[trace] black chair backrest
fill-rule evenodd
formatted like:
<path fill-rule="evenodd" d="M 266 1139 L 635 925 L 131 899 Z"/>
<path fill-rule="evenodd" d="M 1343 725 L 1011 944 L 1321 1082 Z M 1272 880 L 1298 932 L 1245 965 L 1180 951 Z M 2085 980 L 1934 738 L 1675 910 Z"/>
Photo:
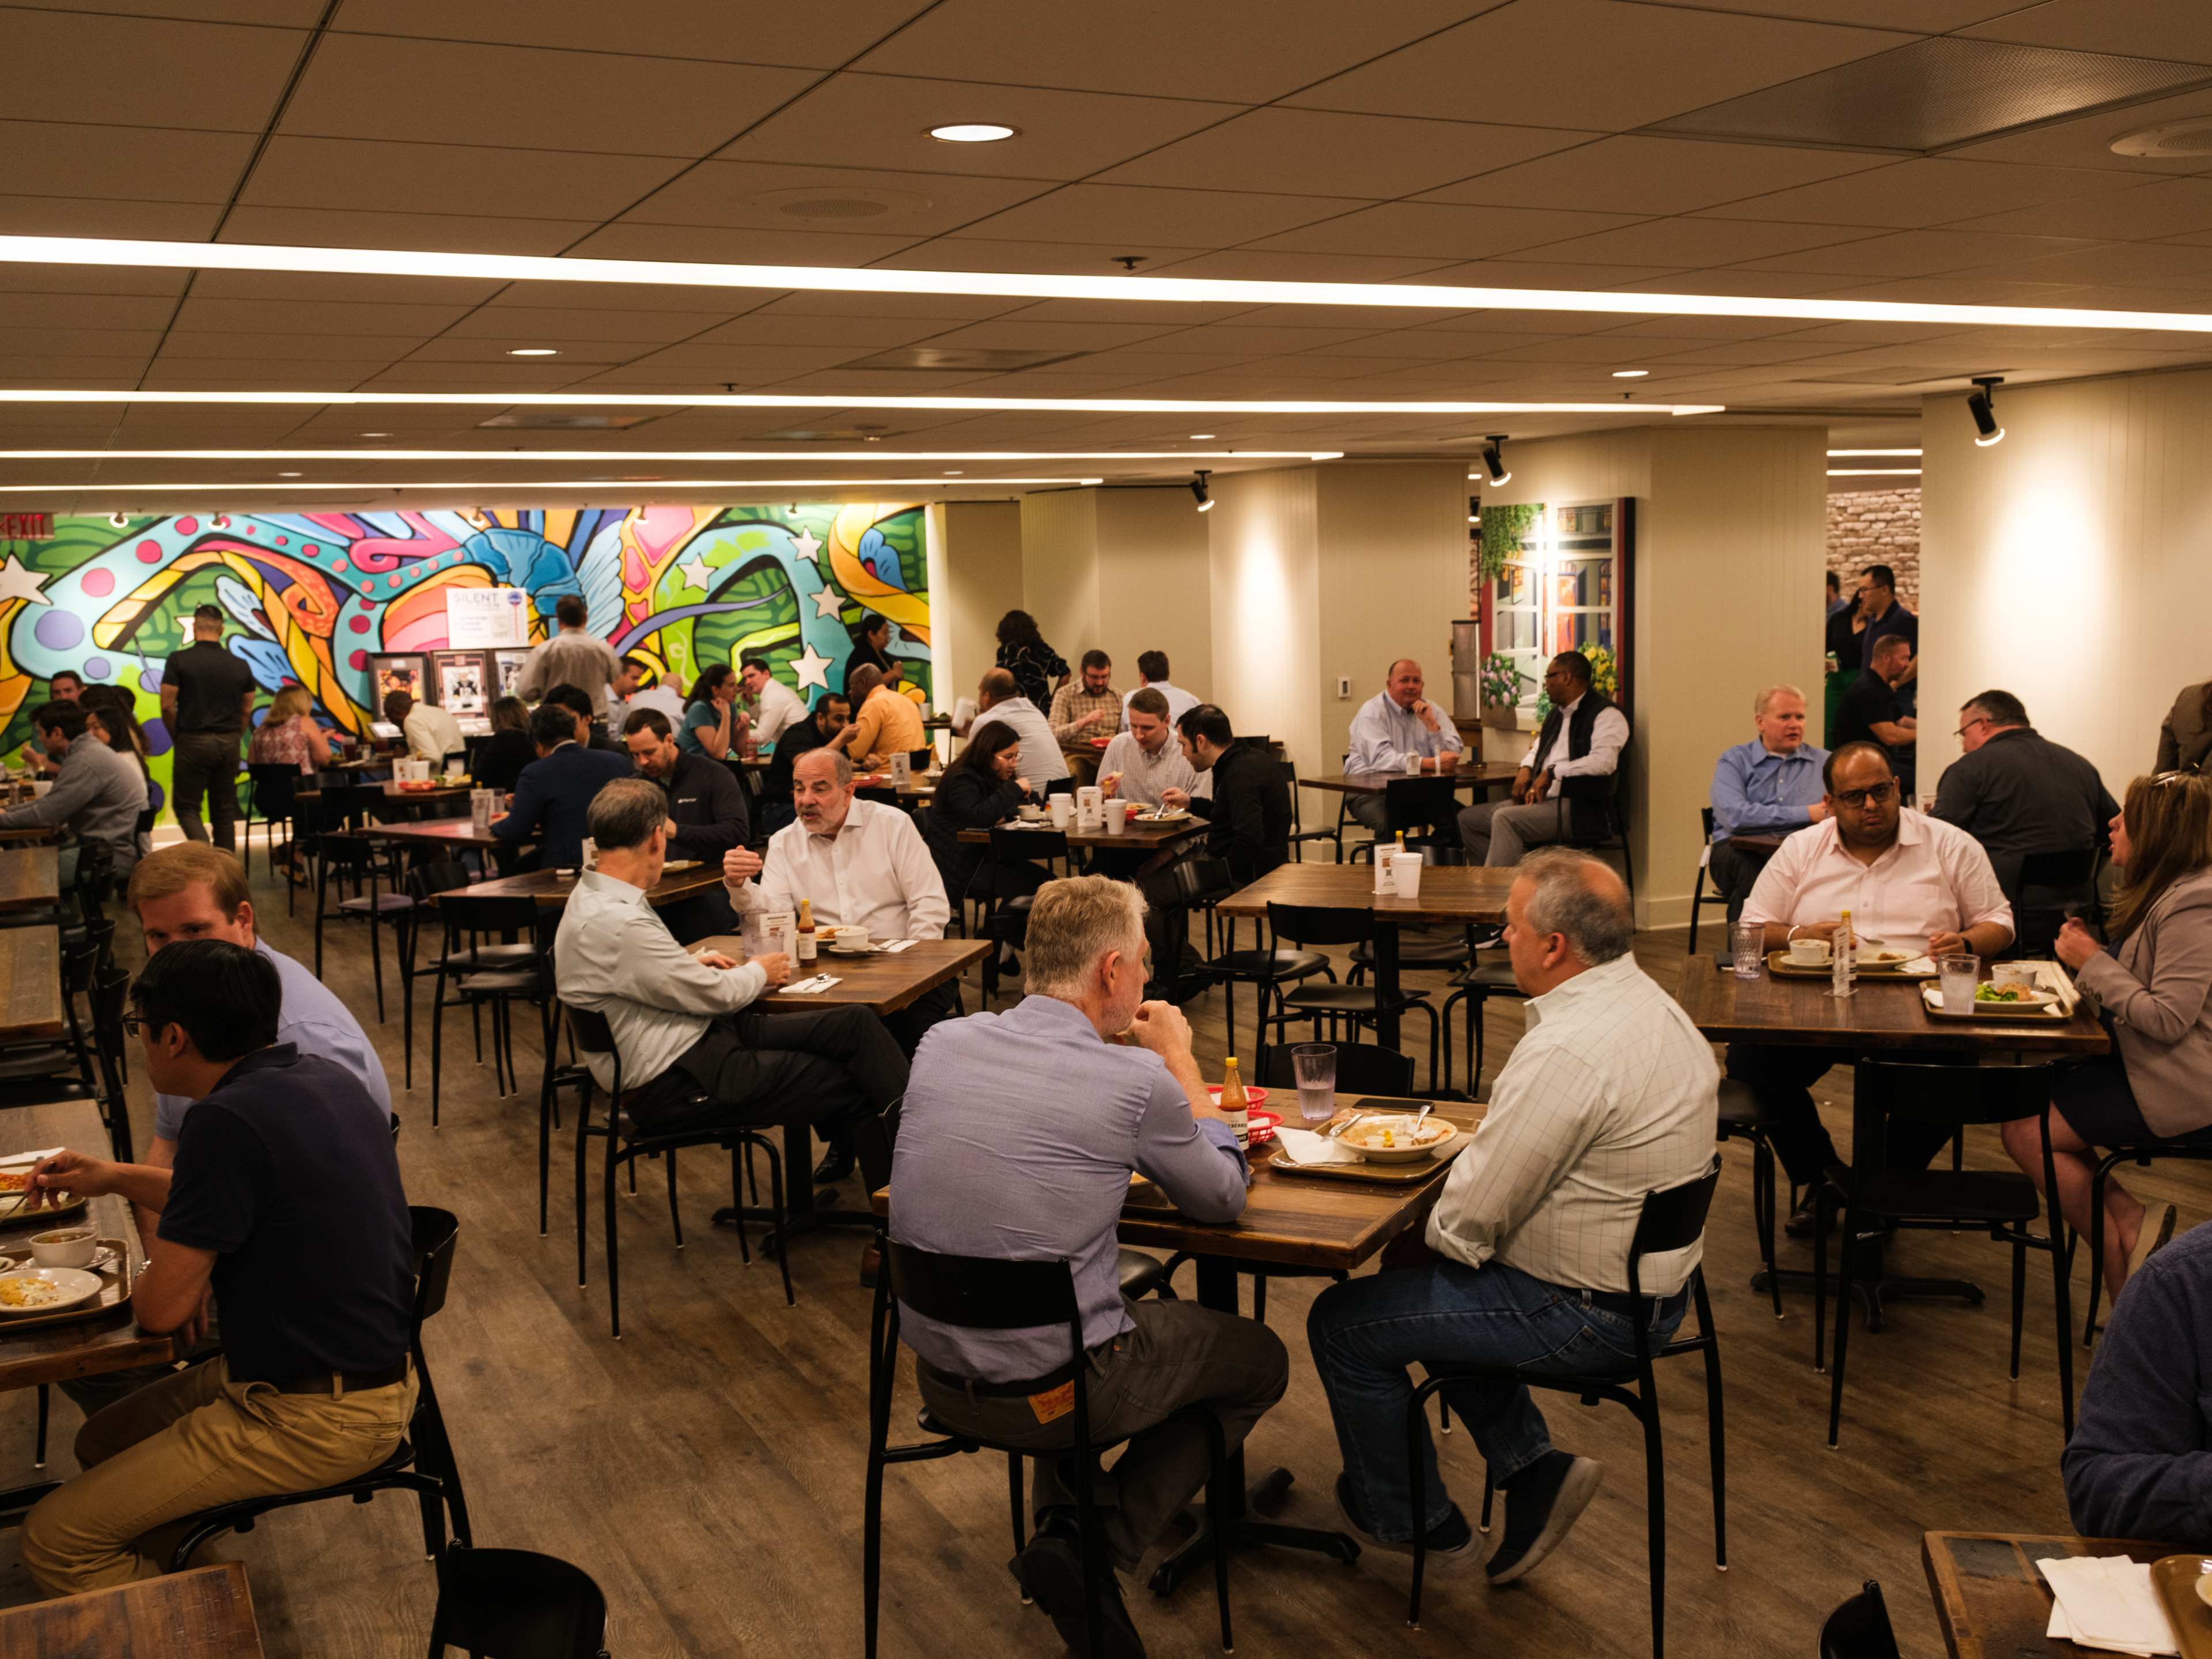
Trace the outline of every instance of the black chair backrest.
<path fill-rule="evenodd" d="M 1700 808 L 1701 823 L 1704 841 L 1710 844 L 1715 828 L 1715 817 L 1713 809 L 1710 806 Z"/>
<path fill-rule="evenodd" d="M 252 803 L 254 817 L 272 821 L 289 816 L 294 809 L 295 796 L 301 774 L 296 764 L 289 763 L 249 763 L 247 768 L 252 787 Z"/>
<path fill-rule="evenodd" d="M 2020 885 L 2070 890 L 2087 889 L 2094 877 L 2097 855 L 2094 848 L 2068 851 L 2044 852 L 2024 854 L 2021 860 L 2018 881 Z"/>
<path fill-rule="evenodd" d="M 1276 937 L 1287 939 L 1302 946 L 1315 945 L 1346 945 L 1371 942 L 1375 924 L 1371 911 L 1283 905 L 1271 902 L 1267 908 L 1270 929 Z"/>
<path fill-rule="evenodd" d="M 314 802 L 313 823 L 316 830 L 328 831 L 358 826 L 367 817 L 373 805 L 381 806 L 387 799 L 380 786 L 324 781 Z"/>
<path fill-rule="evenodd" d="M 447 921 L 449 936 L 459 933 L 500 935 L 504 938 L 535 938 L 539 910 L 535 898 L 526 896 L 460 896 L 449 891 L 439 897 L 438 907 Z"/>
<path fill-rule="evenodd" d="M 1838 1605 L 1824 1623 L 1819 1639 L 1820 1659 L 1899 1659 L 1899 1652 L 1878 1581 L 1866 1580 L 1862 1592 Z"/>
<path fill-rule="evenodd" d="M 431 1659 L 441 1659 L 450 1645 L 492 1659 L 601 1659 L 607 1604 L 597 1583 L 579 1568 L 556 1558 L 532 1552 L 495 1548 L 450 1548 L 441 1553 L 438 1564 L 439 1595 L 428 1648 Z"/>
<path fill-rule="evenodd" d="M 440 860 L 419 866 L 408 872 L 404 881 L 407 893 L 419 901 L 472 884 L 475 878 L 465 866 L 450 860 Z"/>
<path fill-rule="evenodd" d="M 1869 1060 L 1862 1063 L 1856 1086 L 1875 1091 L 1889 1116 L 1956 1126 L 1990 1124 L 2039 1116 L 2049 1105 L 2051 1067 L 2046 1065 L 2002 1066 L 1944 1065 Z"/>
<path fill-rule="evenodd" d="M 1632 1267 L 1637 1257 L 1666 1254 L 1689 1248 L 1701 1237 L 1720 1176 L 1721 1164 L 1717 1154 L 1705 1172 L 1693 1180 L 1646 1194 L 1631 1246 Z"/>
<path fill-rule="evenodd" d="M 1300 810 L 1300 794 L 1296 762 L 1282 758 L 1276 763 L 1279 777 L 1289 795 L 1292 820 L 1293 835 L 1302 833 L 1302 817 Z"/>
<path fill-rule="evenodd" d="M 312 837 L 314 854 L 330 866 L 351 872 L 367 871 L 377 862 L 378 844 L 353 831 L 331 829 Z"/>
<path fill-rule="evenodd" d="M 1423 778 L 1410 776 L 1389 780 L 1385 787 L 1385 801 L 1389 832 L 1414 832 L 1454 823 L 1459 810 L 1455 781 L 1449 778 Z"/>
<path fill-rule="evenodd" d="M 990 854 L 994 863 L 1007 866 L 1018 866 L 1039 860 L 1050 861 L 1068 859 L 1070 853 L 1066 835 L 1061 831 L 1014 830 L 994 825 L 990 828 Z"/>
<path fill-rule="evenodd" d="M 908 751 L 910 766 L 917 772 L 926 771 L 934 757 L 934 748 L 925 746 Z"/>
<path fill-rule="evenodd" d="M 453 1265 L 459 1226 L 458 1218 L 451 1211 L 413 1205 L 410 1208 L 417 1273 L 415 1316 L 418 1324 L 438 1314 L 445 1304 Z"/>
<path fill-rule="evenodd" d="M 580 1050 L 588 1053 L 612 1056 L 617 1054 L 617 1045 L 609 1023 L 603 1013 L 564 1002 L 562 1007 L 571 1034 Z"/>
<path fill-rule="evenodd" d="M 1072 775 L 1050 780 L 1046 782 L 1043 793 L 1046 798 L 1060 793 L 1073 794 L 1077 787 L 1077 781 Z"/>
<path fill-rule="evenodd" d="M 934 1254 L 886 1238 L 882 1263 L 894 1297 L 913 1311 L 945 1325 L 975 1330 L 1018 1329 L 1054 1324 L 1070 1325 L 1079 1350 L 1079 1312 L 1070 1263 L 1064 1260 L 1023 1261 Z"/>
<path fill-rule="evenodd" d="M 1336 1087 L 1339 1095 L 1363 1095 L 1401 1098 L 1413 1095 L 1416 1067 L 1411 1055 L 1374 1044 L 1354 1042 L 1334 1043 L 1337 1052 Z M 1296 1090 L 1296 1078 L 1291 1043 L 1267 1045 L 1260 1048 L 1252 1079 L 1267 1089 Z"/>

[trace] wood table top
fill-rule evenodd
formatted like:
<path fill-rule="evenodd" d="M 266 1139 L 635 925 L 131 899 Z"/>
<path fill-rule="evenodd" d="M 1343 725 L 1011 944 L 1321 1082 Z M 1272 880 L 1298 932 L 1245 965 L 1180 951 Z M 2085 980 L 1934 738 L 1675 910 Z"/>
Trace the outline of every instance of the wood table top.
<path fill-rule="evenodd" d="M 392 841 L 442 846 L 493 848 L 522 844 L 502 841 L 488 830 L 477 831 L 471 817 L 370 823 L 357 833 Z"/>
<path fill-rule="evenodd" d="M 541 869 L 475 884 L 433 896 L 434 902 L 449 896 L 469 898 L 532 897 L 543 908 L 557 908 L 564 905 L 577 884 L 578 872 Z M 646 894 L 648 902 L 658 908 L 722 884 L 720 866 L 702 861 L 690 869 L 665 873 Z"/>
<path fill-rule="evenodd" d="M 1240 917 L 1265 915 L 1268 903 L 1367 911 L 1394 921 L 1437 921 L 1462 923 L 1502 923 L 1515 872 L 1512 869 L 1471 866 L 1428 866 L 1423 872 L 1419 896 L 1412 900 L 1374 891 L 1374 872 L 1367 864 L 1286 863 L 1219 903 L 1219 914 Z"/>
<path fill-rule="evenodd" d="M 65 1030 L 59 975 L 59 930 L 53 925 L 0 928 L 0 1043 L 61 1036 Z"/>
<path fill-rule="evenodd" d="M 794 981 L 819 972 L 836 975 L 842 982 L 823 993 L 792 994 L 780 990 L 769 993 L 750 1006 L 770 1012 L 859 1006 L 882 1015 L 896 1012 L 984 958 L 994 947 L 990 941 L 959 939 L 919 940 L 900 952 L 846 957 L 823 951 L 810 969 L 793 964 Z M 742 962 L 745 954 L 742 939 L 732 936 L 719 936 L 698 942 L 693 948 L 714 948 Z"/>
<path fill-rule="evenodd" d="M 1924 1534 L 1922 1559 L 1951 1659 L 2069 1659 L 2087 1650 L 2069 1642 L 2051 1640 L 2045 1633 L 2054 1597 L 2034 1564 L 2039 1559 L 2124 1555 L 2145 1564 L 2182 1552 L 2176 1547 L 2144 1541 L 2051 1535 L 1929 1532 Z"/>
<path fill-rule="evenodd" d="M 0 828 L 0 845 L 23 845 L 41 843 L 56 840 L 61 832 L 61 825 L 23 825 Z"/>
<path fill-rule="evenodd" d="M 1842 1001 L 1832 996 L 1826 978 L 1777 977 L 1764 969 L 1757 980 L 1739 980 L 1702 953 L 1686 960 L 1677 990 L 1678 1001 L 1701 1033 L 1714 1040 L 1849 1049 L 1990 1049 L 2081 1054 L 2106 1053 L 2110 1042 L 2100 1024 L 2081 1005 L 2067 1023 L 2045 1025 L 2018 1020 L 1948 1021 L 1932 1017 L 1923 1005 L 1919 981 L 1881 981 L 1861 977 L 1856 994 Z"/>
<path fill-rule="evenodd" d="M 1358 773 L 1299 777 L 1300 787 L 1352 795 L 1384 793 L 1389 783 L 1413 778 L 1416 775 L 1396 773 Z M 1480 763 L 1462 766 L 1449 774 L 1418 774 L 1419 781 L 1432 781 L 1441 775 L 1456 785 L 1485 787 L 1513 782 L 1518 767 L 1500 763 Z"/>
<path fill-rule="evenodd" d="M 10 1390 L 167 1361 L 174 1355 L 170 1336 L 140 1334 L 125 1307 L 91 1319 L 21 1331 L 0 1323 L 0 1390 Z M 69 1100 L 12 1110 L 0 1120 L 0 1148 L 9 1154 L 64 1146 L 108 1156 L 109 1137 L 95 1102 Z M 82 1216 L 103 1237 L 125 1240 L 135 1263 L 143 1267 L 143 1256 L 130 1205 L 118 1194 L 92 1198 Z M 0 1230 L 0 1243 L 16 1245 L 43 1229 L 28 1223 Z M 0 1639 L 0 1654 L 15 1651 Z"/>
<path fill-rule="evenodd" d="M 11 1659 L 81 1659 L 82 1655 L 130 1656 L 130 1659 L 259 1659 L 264 1651 L 255 1620 L 245 1565 L 234 1560 L 118 1587 L 0 1610 L 0 1652 Z"/>
<path fill-rule="evenodd" d="M 1187 820 L 1164 824 L 1150 824 L 1132 821 L 1120 836 L 1106 832 L 1082 833 L 1071 827 L 1066 833 L 1068 846 L 1074 848 L 1124 848 L 1131 850 L 1153 851 L 1206 832 L 1209 822 L 1194 815 Z M 964 843 L 988 845 L 990 836 L 988 829 L 980 828 L 960 831 L 957 839 Z M 1021 831 L 1024 835 L 1042 832 Z"/>
<path fill-rule="evenodd" d="M 49 846 L 33 846 L 0 850 L 0 912 L 37 908 L 55 904 L 59 898 L 58 849 Z"/>

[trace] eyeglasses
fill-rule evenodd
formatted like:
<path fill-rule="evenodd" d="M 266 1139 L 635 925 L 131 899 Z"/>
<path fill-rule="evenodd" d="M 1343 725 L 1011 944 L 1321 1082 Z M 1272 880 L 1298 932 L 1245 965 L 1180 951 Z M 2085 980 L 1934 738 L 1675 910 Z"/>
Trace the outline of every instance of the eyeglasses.
<path fill-rule="evenodd" d="M 1994 723 L 1986 717 L 1976 717 L 1962 723 L 1961 726 L 1954 731 L 1954 736 L 1962 738 L 1966 731 L 1979 725 Z"/>
<path fill-rule="evenodd" d="M 1893 781 L 1876 785 L 1864 789 L 1841 792 L 1835 797 L 1840 804 L 1856 810 L 1860 809 L 1869 804 L 1879 805 L 1886 804 L 1897 792 L 1897 787 Z"/>
<path fill-rule="evenodd" d="M 2160 788 L 2183 783 L 2189 780 L 2203 775 L 2199 764 L 2194 763 L 2188 766 L 2157 775 L 2148 781 L 2152 788 Z"/>

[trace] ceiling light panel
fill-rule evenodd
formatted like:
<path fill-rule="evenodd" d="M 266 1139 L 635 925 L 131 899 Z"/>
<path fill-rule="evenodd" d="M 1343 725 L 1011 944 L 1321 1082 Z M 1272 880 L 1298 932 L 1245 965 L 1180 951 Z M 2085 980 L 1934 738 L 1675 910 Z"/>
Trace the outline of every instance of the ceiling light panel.
<path fill-rule="evenodd" d="M 512 450 L 430 448 L 102 448 L 76 449 L 0 449 L 0 460 L 88 460 L 137 459 L 241 461 L 309 459 L 330 463 L 380 461 L 478 461 L 501 463 L 693 462 L 719 464 L 756 462 L 787 464 L 797 458 L 813 461 L 871 462 L 889 465 L 951 460 L 999 463 L 1217 459 L 1325 460 L 1342 458 L 1340 451 L 1317 450 L 1173 451 L 886 451 L 872 449 L 801 452 L 797 457 L 792 451 Z"/>
<path fill-rule="evenodd" d="M 298 391 L 219 389 L 175 390 L 0 388 L 0 404 L 383 405 L 554 407 L 640 407 L 671 409 L 875 408 L 954 411 L 1316 415 L 1579 414 L 1684 416 L 1720 412 L 1724 405 L 1589 402 L 1265 399 L 1022 398 L 993 397 L 757 394 Z"/>

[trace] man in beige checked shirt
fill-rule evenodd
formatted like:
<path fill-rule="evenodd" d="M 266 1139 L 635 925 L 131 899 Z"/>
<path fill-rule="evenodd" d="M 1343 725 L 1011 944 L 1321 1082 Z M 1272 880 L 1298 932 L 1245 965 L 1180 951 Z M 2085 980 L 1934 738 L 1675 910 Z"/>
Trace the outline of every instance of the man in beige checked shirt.
<path fill-rule="evenodd" d="M 1409 1552 L 1413 1532 L 1406 1427 L 1409 1365 L 1484 1364 L 1584 1374 L 1632 1371 L 1637 1321 L 1663 1342 L 1683 1317 L 1686 1285 L 1701 1248 L 1644 1260 L 1641 1302 L 1628 1294 L 1628 1254 L 1645 1195 L 1702 1176 L 1714 1156 L 1718 1072 L 1709 1044 L 1630 954 L 1634 929 L 1627 895 L 1612 869 L 1586 854 L 1549 848 L 1525 857 L 1508 900 L 1506 939 L 1519 988 L 1529 996 L 1529 1029 L 1496 1081 L 1487 1115 L 1449 1176 L 1426 1227 L 1427 1261 L 1334 1285 L 1316 1299 L 1308 1335 L 1330 1403 L 1344 1462 L 1337 1499 L 1353 1528 L 1377 1547 Z M 1600 1465 L 1555 1449 L 1526 1386 L 1468 1382 L 1445 1388 L 1443 1397 L 1468 1427 L 1507 1498 L 1504 1536 L 1485 1570 L 1494 1584 L 1521 1578 L 1559 1542 L 1598 1486 Z M 1470 1568 L 1481 1556 L 1474 1533 L 1445 1489 L 1424 1431 L 1429 1562 L 1445 1571 Z"/>

